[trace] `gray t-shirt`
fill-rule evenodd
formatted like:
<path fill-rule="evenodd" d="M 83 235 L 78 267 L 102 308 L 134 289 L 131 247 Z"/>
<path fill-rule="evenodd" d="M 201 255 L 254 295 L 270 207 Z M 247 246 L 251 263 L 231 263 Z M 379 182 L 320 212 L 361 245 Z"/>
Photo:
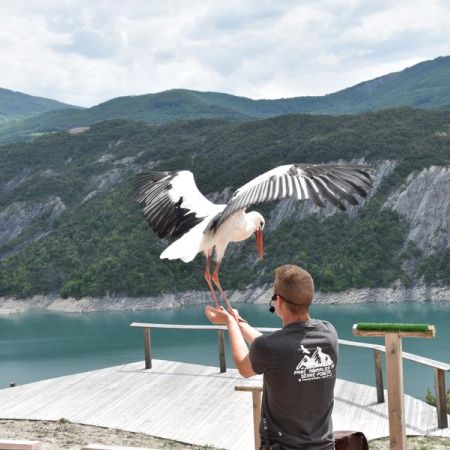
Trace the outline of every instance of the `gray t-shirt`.
<path fill-rule="evenodd" d="M 270 443 L 278 443 L 282 449 L 291 450 L 298 449 L 309 450 L 328 450 L 333 448 L 332 425 L 331 417 L 334 399 L 334 389 L 338 356 L 337 332 L 329 322 L 313 319 L 307 321 L 292 323 L 271 335 L 257 337 L 250 348 L 250 359 L 253 370 L 264 377 L 264 389 L 262 415 L 265 416 Z M 264 418 L 262 417 L 260 431 L 262 444 L 266 441 L 267 434 L 264 430 Z"/>

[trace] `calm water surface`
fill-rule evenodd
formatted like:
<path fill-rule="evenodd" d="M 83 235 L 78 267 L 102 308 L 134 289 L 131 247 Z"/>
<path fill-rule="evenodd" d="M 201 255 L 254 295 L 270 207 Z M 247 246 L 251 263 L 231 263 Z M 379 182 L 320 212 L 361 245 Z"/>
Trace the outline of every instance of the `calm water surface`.
<path fill-rule="evenodd" d="M 128 327 L 132 321 L 180 324 L 208 324 L 203 312 L 203 305 L 166 311 L 108 312 L 74 314 L 41 311 L 0 318 L 0 388 L 7 387 L 10 382 L 22 384 L 44 379 L 131 362 L 143 360 L 143 334 L 141 330 Z M 437 328 L 436 339 L 404 339 L 403 350 L 445 362 L 450 362 L 450 303 L 420 305 L 415 304 L 316 305 L 312 307 L 312 316 L 331 321 L 337 328 L 340 338 L 362 342 L 383 343 L 379 338 L 359 338 L 351 335 L 351 324 L 364 321 L 426 323 L 435 324 Z M 218 361 L 216 332 L 198 331 L 152 330 L 152 349 L 154 358 L 212 365 L 217 365 Z M 338 376 L 344 379 L 374 385 L 372 351 L 341 346 Z M 434 389 L 433 369 L 405 361 L 404 366 L 406 392 L 419 398 L 424 398 L 427 388 Z M 279 318 L 267 312 L 267 305 L 239 305 L 239 311 L 252 325 L 276 327 L 280 326 Z M 228 366 L 233 366 L 227 349 Z M 447 386 L 450 386 L 450 378 L 447 373 Z"/>

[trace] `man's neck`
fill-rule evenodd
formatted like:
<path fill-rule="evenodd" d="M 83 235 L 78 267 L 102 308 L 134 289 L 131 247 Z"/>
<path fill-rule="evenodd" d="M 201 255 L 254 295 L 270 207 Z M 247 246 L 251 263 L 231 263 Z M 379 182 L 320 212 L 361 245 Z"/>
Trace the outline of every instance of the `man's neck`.
<path fill-rule="evenodd" d="M 300 314 L 294 315 L 296 314 L 291 314 L 287 317 L 282 317 L 283 326 L 286 326 L 292 323 L 301 322 L 310 320 L 310 316 L 308 312 Z"/>

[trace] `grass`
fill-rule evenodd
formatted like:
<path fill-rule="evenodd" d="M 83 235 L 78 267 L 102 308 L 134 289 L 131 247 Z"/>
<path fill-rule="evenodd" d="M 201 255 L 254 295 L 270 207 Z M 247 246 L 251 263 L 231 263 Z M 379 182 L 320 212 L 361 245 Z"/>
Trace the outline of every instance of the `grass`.
<path fill-rule="evenodd" d="M 426 324 L 421 324 L 399 323 L 357 323 L 357 330 L 372 331 L 382 331 L 391 332 L 396 331 L 419 332 L 428 332 L 430 325 Z"/>

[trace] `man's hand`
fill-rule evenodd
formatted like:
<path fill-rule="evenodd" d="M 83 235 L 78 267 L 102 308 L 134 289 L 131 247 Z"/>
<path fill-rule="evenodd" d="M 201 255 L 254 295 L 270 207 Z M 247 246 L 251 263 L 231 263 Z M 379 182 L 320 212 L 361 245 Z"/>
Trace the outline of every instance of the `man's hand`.
<path fill-rule="evenodd" d="M 225 310 L 221 305 L 218 309 L 210 306 L 205 306 L 205 313 L 207 317 L 212 323 L 222 325 L 220 324 L 227 325 L 229 319 L 234 318 L 238 323 L 247 321 L 241 317 L 237 309 L 231 309 Z"/>
<path fill-rule="evenodd" d="M 205 314 L 208 319 L 212 323 L 218 325 L 227 325 L 231 319 L 232 321 L 234 317 L 221 306 L 220 308 L 214 308 L 210 306 L 206 306 L 205 309 Z"/>

